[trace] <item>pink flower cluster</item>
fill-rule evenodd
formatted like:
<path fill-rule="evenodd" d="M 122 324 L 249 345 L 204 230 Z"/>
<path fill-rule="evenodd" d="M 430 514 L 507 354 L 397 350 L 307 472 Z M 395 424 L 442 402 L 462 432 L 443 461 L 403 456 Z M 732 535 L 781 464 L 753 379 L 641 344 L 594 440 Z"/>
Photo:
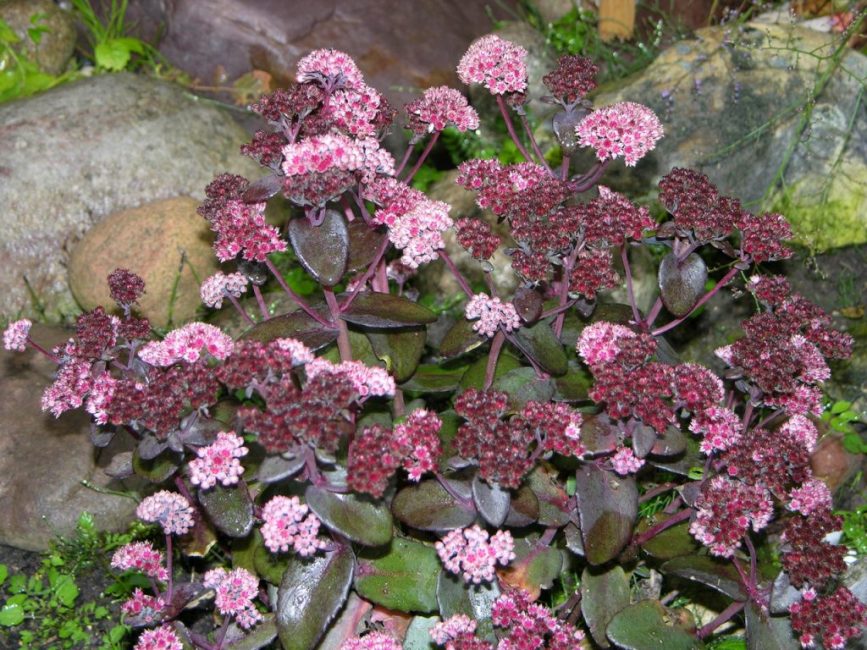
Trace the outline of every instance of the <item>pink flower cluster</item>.
<path fill-rule="evenodd" d="M 216 607 L 223 616 L 232 616 L 238 624 L 245 629 L 251 629 L 262 617 L 252 601 L 257 597 L 259 582 L 258 578 L 243 568 L 238 568 L 228 571 L 222 568 L 217 568 L 209 571 L 203 576 L 203 583 L 205 587 L 214 589 L 216 593 L 215 600 Z"/>
<path fill-rule="evenodd" d="M 165 581 L 169 578 L 167 570 L 163 565 L 163 554 L 155 549 L 150 542 L 134 542 L 120 547 L 114 554 L 111 561 L 111 566 L 120 570 L 135 570 L 161 581 Z"/>
<path fill-rule="evenodd" d="M 810 454 L 815 448 L 819 434 L 817 428 L 810 419 L 803 415 L 792 415 L 779 429 L 780 434 L 793 439 L 802 445 Z"/>
<path fill-rule="evenodd" d="M 695 415 L 691 421 L 689 427 L 690 431 L 704 436 L 700 446 L 700 451 L 708 455 L 716 451 L 724 451 L 729 449 L 740 442 L 743 427 L 740 417 L 730 409 L 721 407 L 712 407 Z"/>
<path fill-rule="evenodd" d="M 393 396 L 396 389 L 394 380 L 385 369 L 377 367 L 370 367 L 359 361 L 347 361 L 335 364 L 323 358 L 315 358 L 305 366 L 308 382 L 323 374 L 330 374 L 346 378 L 351 382 L 359 396 L 363 399 L 370 397 Z"/>
<path fill-rule="evenodd" d="M 93 416 L 96 423 L 102 425 L 108 423 L 108 408 L 113 398 L 118 381 L 111 376 L 109 372 L 102 372 L 93 382 L 88 393 L 87 399 L 85 403 L 85 410 Z"/>
<path fill-rule="evenodd" d="M 402 644 L 389 634 L 382 632 L 373 632 L 360 637 L 355 637 L 347 640 L 341 645 L 339 650 L 402 650 Z"/>
<path fill-rule="evenodd" d="M 638 458 L 630 448 L 626 447 L 620 447 L 612 457 L 611 460 L 614 471 L 619 475 L 624 476 L 636 473 L 644 464 L 644 459 Z"/>
<path fill-rule="evenodd" d="M 542 605 L 532 601 L 528 593 L 522 590 L 513 590 L 502 595 L 495 601 L 492 610 L 492 622 L 496 627 L 504 629 L 496 650 L 523 650 L 527 649 L 572 650 L 581 647 L 585 636 L 583 631 L 555 617 L 549 609 Z"/>
<path fill-rule="evenodd" d="M 497 563 L 504 566 L 515 558 L 513 538 L 508 531 L 499 531 L 491 537 L 488 533 L 477 525 L 470 528 L 453 530 L 434 545 L 446 571 L 462 576 L 465 581 L 477 584 L 492 581 Z"/>
<path fill-rule="evenodd" d="M 211 221 L 211 227 L 217 235 L 214 245 L 215 254 L 221 262 L 233 261 L 239 254 L 244 260 L 251 261 L 264 262 L 269 254 L 275 252 L 282 252 L 286 250 L 286 243 L 281 237 L 278 230 L 267 223 L 264 212 L 266 203 L 246 203 L 240 200 L 229 200 L 224 205 L 218 217 Z"/>
<path fill-rule="evenodd" d="M 832 502 L 832 495 L 830 490 L 826 484 L 822 481 L 814 478 L 809 480 L 799 487 L 792 490 L 789 494 L 789 502 L 786 507 L 790 510 L 798 512 L 805 516 L 809 516 L 814 512 L 820 510 L 827 510 L 831 508 Z"/>
<path fill-rule="evenodd" d="M 26 347 L 32 323 L 29 319 L 22 319 L 10 323 L 5 330 L 3 336 L 4 347 L 6 350 L 24 352 Z"/>
<path fill-rule="evenodd" d="M 630 102 L 621 102 L 611 106 L 598 109 L 589 114 L 575 129 L 581 146 L 592 147 L 600 161 L 623 157 L 627 166 L 633 166 L 650 151 L 654 149 L 658 141 L 663 135 L 663 126 L 652 110 L 643 105 Z"/>
<path fill-rule="evenodd" d="M 169 332 L 163 340 L 148 343 L 139 350 L 139 358 L 148 363 L 155 366 L 169 366 L 181 360 L 191 363 L 198 361 L 205 353 L 219 360 L 224 360 L 232 353 L 234 343 L 231 337 L 224 333 L 217 327 L 206 323 L 194 322 Z"/>
<path fill-rule="evenodd" d="M 194 511 L 185 497 L 178 493 L 162 490 L 142 500 L 136 510 L 136 514 L 141 520 L 152 523 L 159 523 L 167 535 L 175 534 L 180 535 L 186 534 L 194 524 Z"/>
<path fill-rule="evenodd" d="M 319 136 L 312 136 L 299 142 L 289 144 L 283 150 L 284 159 L 283 170 L 286 176 L 297 176 L 309 174 L 321 174 L 335 169 L 352 172 L 361 168 L 364 163 L 364 157 L 362 152 L 355 141 L 344 135 L 336 133 L 330 133 Z"/>
<path fill-rule="evenodd" d="M 307 364 L 311 362 L 316 358 L 312 351 L 305 345 L 296 339 L 290 338 L 278 338 L 271 342 L 271 346 L 284 353 L 291 357 L 291 362 L 293 366 L 297 366 Z"/>
<path fill-rule="evenodd" d="M 834 593 L 817 599 L 815 592 L 807 591 L 802 600 L 789 606 L 792 627 L 799 635 L 799 640 L 803 648 L 815 648 L 819 641 L 826 650 L 844 650 L 849 639 L 859 637 L 863 631 L 863 627 L 867 622 L 867 607 L 862 603 L 845 587 L 839 587 Z"/>
<path fill-rule="evenodd" d="M 444 86 L 425 89 L 422 97 L 408 104 L 406 110 L 409 116 L 409 128 L 417 135 L 441 131 L 451 124 L 461 132 L 478 129 L 479 125 L 479 117 L 475 109 L 469 106 L 465 97 L 457 90 Z"/>
<path fill-rule="evenodd" d="M 459 647 L 452 642 L 462 640 L 462 637 L 473 637 L 477 626 L 476 621 L 463 614 L 457 614 L 434 625 L 430 631 L 430 636 L 437 645 L 446 646 L 447 650 L 455 650 Z"/>
<path fill-rule="evenodd" d="M 403 251 L 401 262 L 411 268 L 416 269 L 421 265 L 437 259 L 437 251 L 446 248 L 442 233 L 454 225 L 452 219 L 447 215 L 452 207 L 443 202 L 423 199 L 393 222 L 388 231 L 389 239 L 394 246 Z"/>
<path fill-rule="evenodd" d="M 161 627 L 144 631 L 140 636 L 133 650 L 183 650 L 184 646 L 172 628 L 168 624 Z"/>
<path fill-rule="evenodd" d="M 749 485 L 720 476 L 715 476 L 704 487 L 695 504 L 696 518 L 690 525 L 689 531 L 700 542 L 709 548 L 711 554 L 722 557 L 731 557 L 751 526 L 756 532 L 764 528 L 773 516 L 773 503 L 767 489 L 757 485 Z"/>
<path fill-rule="evenodd" d="M 342 87 L 358 87 L 364 84 L 362 75 L 354 61 L 349 55 L 341 51 L 333 49 L 320 49 L 311 52 L 302 58 L 297 65 L 297 79 L 299 83 L 315 82 L 332 87 L 339 81 Z"/>
<path fill-rule="evenodd" d="M 223 274 L 221 271 L 205 279 L 200 288 L 200 295 L 203 303 L 207 306 L 216 309 L 220 309 L 224 298 L 230 296 L 238 299 L 246 290 L 248 284 L 248 280 L 246 276 L 240 273 Z"/>
<path fill-rule="evenodd" d="M 494 336 L 501 326 L 505 332 L 511 332 L 521 326 L 521 320 L 513 304 L 509 303 L 504 303 L 497 297 L 492 298 L 486 294 L 480 293 L 473 296 L 465 306 L 465 315 L 468 320 L 479 320 L 473 325 L 473 329 L 480 334 L 489 338 Z"/>
<path fill-rule="evenodd" d="M 625 326 L 604 321 L 599 321 L 583 329 L 576 345 L 576 350 L 588 366 L 592 368 L 612 362 L 620 352 L 619 342 L 624 339 L 636 338 L 636 333 Z"/>
<path fill-rule="evenodd" d="M 494 35 L 486 35 L 473 42 L 460 61 L 457 70 L 460 79 L 467 84 L 476 83 L 484 85 L 492 94 L 499 95 L 510 93 L 523 93 L 527 87 L 527 72 L 526 63 L 527 51 L 522 47 Z"/>
<path fill-rule="evenodd" d="M 197 458 L 192 460 L 188 465 L 191 482 L 203 489 L 209 489 L 219 482 L 224 486 L 230 486 L 236 484 L 244 471 L 239 459 L 247 454 L 248 450 L 244 445 L 244 440 L 233 432 L 224 432 L 220 431 L 214 442 L 197 450 Z"/>
<path fill-rule="evenodd" d="M 90 363 L 79 358 L 72 357 L 65 360 L 59 368 L 55 381 L 43 393 L 41 401 L 42 411 L 50 411 L 55 417 L 59 417 L 63 412 L 81 406 L 87 393 L 93 385 Z"/>
<path fill-rule="evenodd" d="M 160 615 L 166 605 L 161 598 L 157 598 L 147 594 L 141 588 L 136 588 L 130 598 L 121 605 L 121 612 L 128 617 L 135 617 L 142 624 L 149 625 L 159 620 Z"/>
<path fill-rule="evenodd" d="M 297 554 L 306 557 L 325 547 L 327 543 L 318 537 L 320 521 L 316 515 L 310 512 L 307 505 L 301 503 L 298 497 L 276 496 L 267 502 L 262 509 L 263 524 L 260 529 L 266 546 L 272 553 L 287 552 L 291 546 Z"/>
<path fill-rule="evenodd" d="M 415 409 L 404 422 L 395 426 L 393 432 L 394 438 L 403 451 L 402 465 L 411 481 L 418 482 L 423 474 L 435 470 L 442 450 L 441 442 L 438 435 L 443 423 L 435 413 L 422 409 Z"/>

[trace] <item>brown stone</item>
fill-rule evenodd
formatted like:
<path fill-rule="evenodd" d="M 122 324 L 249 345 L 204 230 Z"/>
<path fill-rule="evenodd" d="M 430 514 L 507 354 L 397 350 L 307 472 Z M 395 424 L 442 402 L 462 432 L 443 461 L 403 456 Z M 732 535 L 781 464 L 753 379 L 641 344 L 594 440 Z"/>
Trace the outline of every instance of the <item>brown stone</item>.
<path fill-rule="evenodd" d="M 132 520 L 136 503 L 131 499 L 96 491 L 102 489 L 122 491 L 126 486 L 109 478 L 102 470 L 114 452 L 94 449 L 89 437 L 89 417 L 82 411 L 67 412 L 57 419 L 41 410 L 41 393 L 53 382 L 54 364 L 32 349 L 23 353 L 0 351 L 0 385 L 4 386 L 0 398 L 0 543 L 36 551 L 45 551 L 53 538 L 73 535 L 80 513 L 91 513 L 99 530 L 117 531 L 125 529 Z M 50 329 L 36 325 L 31 332 L 33 339 L 47 347 L 62 343 L 71 333 L 57 328 Z M 82 480 L 97 489 L 85 486 Z"/>
<path fill-rule="evenodd" d="M 84 309 L 92 309 L 98 305 L 113 306 L 106 281 L 108 274 L 116 268 L 124 267 L 140 275 L 146 282 L 146 293 L 140 301 L 140 313 L 150 319 L 152 325 L 163 327 L 192 320 L 201 304 L 199 292 L 200 282 L 219 268 L 211 246 L 213 238 L 206 221 L 195 212 L 199 202 L 189 197 L 179 197 L 150 203 L 141 207 L 114 213 L 92 228 L 72 252 L 69 263 L 69 284 L 75 298 Z"/>

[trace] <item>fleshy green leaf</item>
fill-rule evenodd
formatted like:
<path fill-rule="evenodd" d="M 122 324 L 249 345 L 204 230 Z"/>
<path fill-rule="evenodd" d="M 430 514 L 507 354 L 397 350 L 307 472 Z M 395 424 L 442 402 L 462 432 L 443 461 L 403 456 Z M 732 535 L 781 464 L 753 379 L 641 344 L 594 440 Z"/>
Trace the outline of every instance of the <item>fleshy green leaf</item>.
<path fill-rule="evenodd" d="M 165 450 L 154 458 L 147 461 L 141 457 L 138 447 L 133 451 L 132 463 L 133 471 L 137 475 L 154 483 L 162 483 L 170 477 L 178 470 L 179 466 L 176 453 L 170 450 Z"/>
<path fill-rule="evenodd" d="M 669 528 L 659 533 L 643 544 L 641 548 L 656 560 L 667 560 L 677 557 L 695 553 L 699 547 L 695 540 L 689 532 L 689 522 L 685 521 Z M 643 519 L 636 529 L 636 533 L 644 532 L 650 526 L 664 521 L 667 517 L 661 516 L 652 520 Z"/>
<path fill-rule="evenodd" d="M 314 648 L 332 620 L 342 607 L 347 597 L 353 578 L 355 559 L 349 546 L 341 546 L 336 550 L 306 560 L 296 557 L 291 559 L 278 591 L 276 607 L 276 621 L 279 638 L 285 650 L 309 650 Z"/>
<path fill-rule="evenodd" d="M 605 632 L 607 627 L 616 614 L 628 606 L 630 602 L 629 580 L 621 566 L 614 566 L 604 571 L 588 567 L 584 569 L 581 579 L 581 607 L 583 616 L 593 638 L 600 647 L 605 648 L 611 647 Z"/>
<path fill-rule="evenodd" d="M 494 632 L 491 620 L 491 612 L 494 601 L 500 596 L 500 589 L 497 581 L 475 585 L 469 585 L 454 575 L 447 572 L 443 569 L 440 573 L 437 585 L 437 598 L 441 618 L 446 619 L 457 614 L 463 614 L 477 621 L 476 635 L 484 640 L 495 641 Z"/>
<path fill-rule="evenodd" d="M 288 232 L 290 242 L 301 265 L 322 285 L 332 287 L 340 281 L 346 269 L 349 251 L 349 235 L 344 215 L 330 208 L 325 213 L 322 224 L 315 226 L 305 217 L 296 218 L 289 221 Z"/>
<path fill-rule="evenodd" d="M 240 338 L 264 342 L 269 342 L 279 338 L 295 338 L 312 349 L 317 350 L 330 344 L 337 339 L 337 330 L 325 327 L 301 310 L 273 317 L 269 320 L 258 323 L 243 334 Z M 324 315 L 326 311 L 317 307 L 316 312 Z"/>
<path fill-rule="evenodd" d="M 277 628 L 275 622 L 275 615 L 272 613 L 266 613 L 258 623 L 249 631 L 245 633 L 244 637 L 226 646 L 226 650 L 259 650 L 270 644 L 277 637 Z"/>
<path fill-rule="evenodd" d="M 418 365 L 424 351 L 426 339 L 426 330 L 422 327 L 403 330 L 395 330 L 384 332 L 368 332 L 367 337 L 377 358 L 385 362 L 387 369 L 398 383 L 403 382 L 412 377 Z"/>
<path fill-rule="evenodd" d="M 402 384 L 401 388 L 406 392 L 415 392 L 428 394 L 433 393 L 448 393 L 457 389 L 462 378 L 468 369 L 464 366 L 452 369 L 445 369 L 433 364 L 420 364 L 412 377 Z"/>
<path fill-rule="evenodd" d="M 265 545 L 260 531 L 256 529 L 247 538 L 236 540 L 232 546 L 233 565 L 242 567 L 264 579 L 274 585 L 279 585 L 292 557 L 292 552 L 286 553 L 272 553 Z"/>
<path fill-rule="evenodd" d="M 657 600 L 644 600 L 623 609 L 614 616 L 607 628 L 607 635 L 612 642 L 624 650 L 691 650 L 702 648 L 703 644 L 684 629 L 671 624 L 674 618 Z"/>
<path fill-rule="evenodd" d="M 567 508 L 568 496 L 557 478 L 557 471 L 546 463 L 540 463 L 527 477 L 526 484 L 538 499 L 539 507 L 538 522 L 545 526 L 562 526 L 569 522 L 570 516 Z"/>
<path fill-rule="evenodd" d="M 218 530 L 231 537 L 245 537 L 253 527 L 253 505 L 246 486 L 242 481 L 236 485 L 228 487 L 218 484 L 206 490 L 198 490 L 198 499 L 211 521 Z"/>
<path fill-rule="evenodd" d="M 731 563 L 718 560 L 708 556 L 691 555 L 673 558 L 662 565 L 659 570 L 664 574 L 670 574 L 700 583 L 710 587 L 736 600 L 742 600 L 746 598 L 738 573 Z"/>
<path fill-rule="evenodd" d="M 486 341 L 473 328 L 473 323 L 463 318 L 459 318 L 443 338 L 440 344 L 439 351 L 442 356 L 447 358 L 456 357 L 479 347 Z"/>
<path fill-rule="evenodd" d="M 528 592 L 533 600 L 538 598 L 542 589 L 549 589 L 560 573 L 563 563 L 563 552 L 559 549 L 536 545 L 537 536 L 533 534 L 532 538 L 520 538 L 515 541 L 515 548 L 516 558 L 506 567 L 499 572 L 501 581 L 508 585 Z"/>
<path fill-rule="evenodd" d="M 404 523 L 418 529 L 440 531 L 467 527 L 475 521 L 476 513 L 472 503 L 464 504 L 460 503 L 435 480 L 426 480 L 417 485 L 404 488 L 397 493 L 392 503 L 392 511 L 395 517 Z"/>
<path fill-rule="evenodd" d="M 10 627 L 12 626 L 19 625 L 25 619 L 25 613 L 23 607 L 19 604 L 15 603 L 13 604 L 6 604 L 0 611 L 0 626 Z"/>
<path fill-rule="evenodd" d="M 374 501 L 370 498 L 350 493 L 339 494 L 314 486 L 309 486 L 305 493 L 305 499 L 308 506 L 326 526 L 353 541 L 366 546 L 379 546 L 388 543 L 392 536 L 392 516 L 386 505 Z"/>
<path fill-rule="evenodd" d="M 357 325 L 374 328 L 400 328 L 428 324 L 437 320 L 436 314 L 420 304 L 411 301 L 404 297 L 390 294 L 373 292 L 360 292 L 346 311 L 341 314 L 341 318 L 346 321 Z M 345 295 L 341 298 L 349 297 Z"/>
<path fill-rule="evenodd" d="M 589 463 L 580 465 L 576 473 L 576 493 L 578 504 L 578 511 L 587 561 L 592 565 L 602 564 L 616 557 L 631 539 L 638 508 L 638 492 L 634 477 L 622 477 Z"/>
<path fill-rule="evenodd" d="M 464 389 L 474 388 L 481 390 L 484 386 L 488 358 L 486 355 L 481 357 L 474 362 L 467 368 L 466 372 L 460 380 L 460 386 Z M 504 350 L 498 357 L 494 373 L 495 379 L 499 378 L 511 371 L 522 367 L 521 361 L 509 352 Z"/>
<path fill-rule="evenodd" d="M 540 510 L 540 505 L 539 500 L 535 493 L 528 487 L 524 484 L 512 495 L 510 503 L 510 509 L 504 524 L 510 527 L 522 527 L 538 521 Z"/>
<path fill-rule="evenodd" d="M 440 563 L 435 550 L 432 546 L 404 538 L 394 538 L 386 549 L 367 549 L 358 555 L 354 588 L 361 597 L 390 609 L 406 612 L 431 613 L 438 609 L 436 595 L 437 581 L 440 570 Z"/>
<path fill-rule="evenodd" d="M 437 650 L 430 635 L 430 631 L 439 621 L 439 617 L 435 616 L 414 616 L 407 630 L 403 645 L 403 650 Z"/>
<path fill-rule="evenodd" d="M 568 367 L 568 361 L 562 345 L 549 325 L 543 320 L 530 327 L 522 327 L 512 335 L 514 342 L 524 354 L 534 361 L 545 371 L 553 376 L 561 376 L 567 373 Z"/>
<path fill-rule="evenodd" d="M 510 371 L 497 378 L 492 385 L 493 390 L 505 392 L 509 397 L 509 406 L 517 411 L 529 401 L 537 401 L 546 402 L 550 400 L 554 393 L 553 381 L 549 378 L 539 378 L 533 368 L 527 367 L 521 367 Z"/>

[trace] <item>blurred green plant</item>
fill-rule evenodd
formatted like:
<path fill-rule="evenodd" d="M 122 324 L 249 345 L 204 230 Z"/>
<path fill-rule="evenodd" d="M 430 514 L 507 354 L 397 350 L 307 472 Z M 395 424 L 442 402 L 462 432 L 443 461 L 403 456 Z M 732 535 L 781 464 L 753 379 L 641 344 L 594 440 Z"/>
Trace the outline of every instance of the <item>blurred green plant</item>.
<path fill-rule="evenodd" d="M 832 403 L 823 412 L 822 419 L 833 430 L 843 434 L 842 443 L 847 452 L 858 454 L 867 453 L 867 444 L 857 430 L 853 427 L 853 423 L 861 421 L 859 414 L 852 409 L 852 402 L 839 400 Z"/>
<path fill-rule="evenodd" d="M 73 73 L 66 73 L 55 76 L 42 71 L 37 62 L 33 60 L 21 46 L 23 41 L 7 22 L 0 18 L 0 103 L 17 98 L 26 97 L 47 89 L 71 77 Z M 41 13 L 35 13 L 30 20 L 31 25 L 27 30 L 27 39 L 37 46 L 48 29 L 44 23 L 46 16 Z"/>
<path fill-rule="evenodd" d="M 141 67 L 155 67 L 159 56 L 154 47 L 139 39 L 128 35 L 129 25 L 126 21 L 126 14 L 129 0 L 111 0 L 105 20 L 99 17 L 90 0 L 71 0 L 74 12 L 86 29 L 86 37 L 92 49 L 92 60 L 97 68 L 110 71 L 135 70 Z"/>

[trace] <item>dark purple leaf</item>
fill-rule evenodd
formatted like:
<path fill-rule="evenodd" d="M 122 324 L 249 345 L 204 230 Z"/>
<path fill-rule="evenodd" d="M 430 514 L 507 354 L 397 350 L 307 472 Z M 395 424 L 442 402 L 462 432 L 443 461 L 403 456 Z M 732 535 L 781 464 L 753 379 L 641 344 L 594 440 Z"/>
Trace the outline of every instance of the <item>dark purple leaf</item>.
<path fill-rule="evenodd" d="M 541 321 L 530 327 L 523 327 L 512 334 L 512 339 L 517 347 L 529 358 L 536 362 L 544 371 L 554 376 L 564 375 L 568 369 L 568 361 L 562 345 L 547 322 Z"/>
<path fill-rule="evenodd" d="M 526 484 L 533 492 L 539 501 L 539 511 L 538 522 L 545 526 L 563 526 L 570 521 L 570 513 L 567 508 L 569 498 L 563 486 L 557 477 L 558 471 L 547 463 L 543 462 L 538 464 L 526 479 Z"/>
<path fill-rule="evenodd" d="M 442 356 L 448 358 L 455 357 L 470 351 L 481 346 L 485 341 L 473 328 L 473 322 L 460 317 L 446 334 L 440 344 L 439 351 Z"/>
<path fill-rule="evenodd" d="M 490 525 L 498 528 L 502 525 L 509 513 L 511 497 L 509 490 L 505 490 L 495 483 L 491 485 L 480 479 L 477 474 L 472 481 L 472 492 L 475 505 L 478 511 Z"/>
<path fill-rule="evenodd" d="M 710 243 L 713 247 L 719 250 L 729 257 L 733 258 L 737 257 L 737 253 L 731 243 L 726 240 L 712 240 Z"/>
<path fill-rule="evenodd" d="M 437 610 L 437 584 L 441 563 L 433 546 L 413 540 L 395 537 L 387 547 L 363 550 L 358 554 L 355 577 L 355 590 L 363 598 L 389 609 L 404 612 L 432 613 Z"/>
<path fill-rule="evenodd" d="M 652 428 L 640 422 L 639 421 L 633 430 L 632 435 L 633 451 L 638 458 L 642 458 L 646 457 L 656 443 L 657 435 L 656 431 Z"/>
<path fill-rule="evenodd" d="M 136 450 L 137 456 L 143 460 L 151 460 L 155 458 L 166 450 L 168 445 L 165 441 L 161 441 L 151 434 L 145 433 L 139 442 Z"/>
<path fill-rule="evenodd" d="M 686 437 L 680 429 L 670 425 L 663 434 L 655 436 L 655 441 L 648 455 L 659 457 L 666 457 L 675 456 L 684 452 L 687 447 Z"/>
<path fill-rule="evenodd" d="M 541 294 L 535 288 L 527 287 L 520 287 L 517 291 L 513 300 L 513 304 L 522 320 L 526 323 L 531 324 L 536 322 L 540 316 L 543 310 L 543 302 Z"/>
<path fill-rule="evenodd" d="M 476 513 L 470 497 L 466 502 L 459 502 L 435 480 L 426 480 L 417 485 L 404 488 L 397 493 L 392 503 L 392 511 L 395 517 L 409 526 L 423 530 L 443 531 L 467 527 L 476 520 Z M 467 495 L 469 498 L 469 485 L 467 485 Z"/>
<path fill-rule="evenodd" d="M 283 458 L 282 456 L 267 456 L 262 462 L 257 473 L 257 478 L 260 482 L 265 484 L 277 482 L 289 477 L 297 473 L 304 467 L 306 459 L 302 452 L 299 455 L 290 459 Z"/>
<path fill-rule="evenodd" d="M 361 220 L 354 220 L 347 225 L 349 240 L 349 249 L 347 269 L 350 273 L 364 269 L 372 262 L 386 237 L 386 233 L 370 227 Z"/>
<path fill-rule="evenodd" d="M 705 462 L 705 458 L 700 455 L 699 444 L 697 440 L 693 437 L 683 436 L 685 447 L 684 452 L 668 458 L 656 459 L 651 455 L 648 459 L 648 463 L 654 466 L 682 476 L 688 476 L 691 470 L 698 468 L 702 468 Z M 582 440 L 583 438 L 583 428 L 582 430 Z"/>
<path fill-rule="evenodd" d="M 706 265 L 700 256 L 695 253 L 690 254 L 682 263 L 678 264 L 676 255 L 672 252 L 665 256 L 660 265 L 658 273 L 658 282 L 662 300 L 668 311 L 678 317 L 686 315 L 694 306 L 703 292 L 708 275 Z"/>
<path fill-rule="evenodd" d="M 399 331 L 392 330 L 385 332 L 368 332 L 366 335 L 377 358 L 385 362 L 387 368 L 397 382 L 403 382 L 412 377 L 418 365 L 424 351 L 426 339 L 426 332 L 424 328 L 410 328 Z"/>
<path fill-rule="evenodd" d="M 565 539 L 566 547 L 574 554 L 580 557 L 584 557 L 585 553 L 580 529 L 574 522 L 570 522 L 563 530 Z"/>
<path fill-rule="evenodd" d="M 104 430 L 94 425 L 90 429 L 90 440 L 93 445 L 98 448 L 103 448 L 109 445 L 114 437 L 115 433 L 113 430 Z"/>
<path fill-rule="evenodd" d="M 576 472 L 576 491 L 578 511 L 586 556 L 589 563 L 593 565 L 603 564 L 616 557 L 631 539 L 638 509 L 638 492 L 634 477 L 620 477 L 612 472 L 601 469 L 590 463 L 583 463 Z"/>
<path fill-rule="evenodd" d="M 468 585 L 460 578 L 443 570 L 439 574 L 437 586 L 437 598 L 440 615 L 444 620 L 458 614 L 464 614 L 477 622 L 476 636 L 489 641 L 495 641 L 493 625 L 491 619 L 491 613 L 494 602 L 501 594 L 497 579 L 490 583 L 477 585 Z"/>
<path fill-rule="evenodd" d="M 275 175 L 270 175 L 261 178 L 252 183 L 243 194 L 242 199 L 245 203 L 258 203 L 266 201 L 278 193 L 282 187 L 282 177 Z"/>
<path fill-rule="evenodd" d="M 676 233 L 677 227 L 673 221 L 666 221 L 658 226 L 656 230 L 656 237 L 662 239 L 669 238 L 673 237 Z"/>
<path fill-rule="evenodd" d="M 303 311 L 297 311 L 275 317 L 257 324 L 243 334 L 241 339 L 269 342 L 279 338 L 295 338 L 315 351 L 324 347 L 336 340 L 339 331 L 324 326 Z M 321 315 L 326 316 L 328 311 L 324 308 L 313 308 Z"/>
<path fill-rule="evenodd" d="M 742 600 L 746 598 L 738 573 L 730 562 L 719 560 L 706 556 L 689 555 L 677 557 L 666 562 L 659 568 L 663 574 L 673 575 L 706 585 L 736 600 Z"/>
<path fill-rule="evenodd" d="M 744 610 L 746 626 L 746 640 L 747 650 L 799 650 L 802 646 L 796 639 L 788 616 L 769 616 L 766 612 L 762 611 L 753 603 L 749 601 Z"/>
<path fill-rule="evenodd" d="M 294 218 L 288 224 L 289 239 L 301 265 L 321 284 L 328 287 L 334 286 L 342 277 L 346 269 L 349 251 L 349 235 L 344 216 L 338 211 L 329 209 L 325 213 L 322 223 L 316 227 L 306 218 Z"/>
<path fill-rule="evenodd" d="M 614 450 L 618 444 L 618 429 L 614 422 L 603 412 L 597 415 L 585 416 L 583 425 L 581 431 L 581 440 L 588 450 L 589 454 L 593 455 L 606 453 Z"/>
<path fill-rule="evenodd" d="M 607 635 L 610 641 L 623 650 L 696 650 L 703 647 L 702 643 L 683 627 L 677 625 L 678 618 L 658 601 L 647 599 L 627 607 L 615 615 L 607 627 Z"/>
<path fill-rule="evenodd" d="M 788 575 L 785 571 L 781 571 L 773 583 L 770 598 L 769 607 L 771 614 L 788 614 L 791 605 L 801 600 L 803 596 L 800 590 L 792 586 Z"/>
<path fill-rule="evenodd" d="M 284 650 L 311 650 L 315 646 L 345 602 L 351 586 L 355 567 L 355 558 L 349 545 L 341 545 L 336 550 L 309 558 L 292 557 L 279 588 L 275 610 L 278 635 Z"/>
<path fill-rule="evenodd" d="M 237 485 L 226 487 L 219 484 L 205 490 L 199 488 L 198 499 L 211 521 L 217 529 L 230 537 L 244 537 L 248 535 L 253 526 L 253 505 L 246 484 L 241 480 Z"/>
<path fill-rule="evenodd" d="M 533 491 L 525 485 L 520 487 L 511 497 L 509 512 L 503 524 L 510 527 L 523 527 L 535 522 L 538 520 L 540 507 L 538 499 Z"/>
<path fill-rule="evenodd" d="M 689 532 L 689 520 L 674 525 L 659 533 L 643 544 L 641 548 L 652 557 L 660 561 L 669 560 L 676 557 L 694 554 L 699 550 L 698 544 Z M 666 520 L 668 516 L 660 513 L 650 519 L 643 519 L 636 529 L 636 533 L 641 533 L 651 526 Z"/>
<path fill-rule="evenodd" d="M 374 292 L 360 292 L 346 311 L 341 314 L 341 318 L 346 321 L 357 325 L 374 328 L 401 328 L 434 323 L 437 319 L 437 315 L 425 307 L 404 297 L 391 294 Z M 345 294 L 340 297 L 344 299 L 349 296 Z"/>
<path fill-rule="evenodd" d="M 163 613 L 165 617 L 171 619 L 176 617 L 186 608 L 196 604 L 200 597 L 204 595 L 207 590 L 201 583 L 195 582 L 176 582 L 173 587 L 172 598 Z"/>
<path fill-rule="evenodd" d="M 364 496 L 352 494 L 339 494 L 314 486 L 309 486 L 305 493 L 305 500 L 308 506 L 328 528 L 353 541 L 366 546 L 379 546 L 388 543 L 392 538 L 392 516 L 386 505 Z"/>
<path fill-rule="evenodd" d="M 604 571 L 590 567 L 584 569 L 581 579 L 581 608 L 584 619 L 595 642 L 602 648 L 609 648 L 611 645 L 606 635 L 606 628 L 615 615 L 630 604 L 629 580 L 622 567 L 616 565 Z"/>
<path fill-rule="evenodd" d="M 152 459 L 144 459 L 140 456 L 138 449 L 133 452 L 132 465 L 135 474 L 154 483 L 162 483 L 174 474 L 180 467 L 178 455 L 168 450 Z"/>

